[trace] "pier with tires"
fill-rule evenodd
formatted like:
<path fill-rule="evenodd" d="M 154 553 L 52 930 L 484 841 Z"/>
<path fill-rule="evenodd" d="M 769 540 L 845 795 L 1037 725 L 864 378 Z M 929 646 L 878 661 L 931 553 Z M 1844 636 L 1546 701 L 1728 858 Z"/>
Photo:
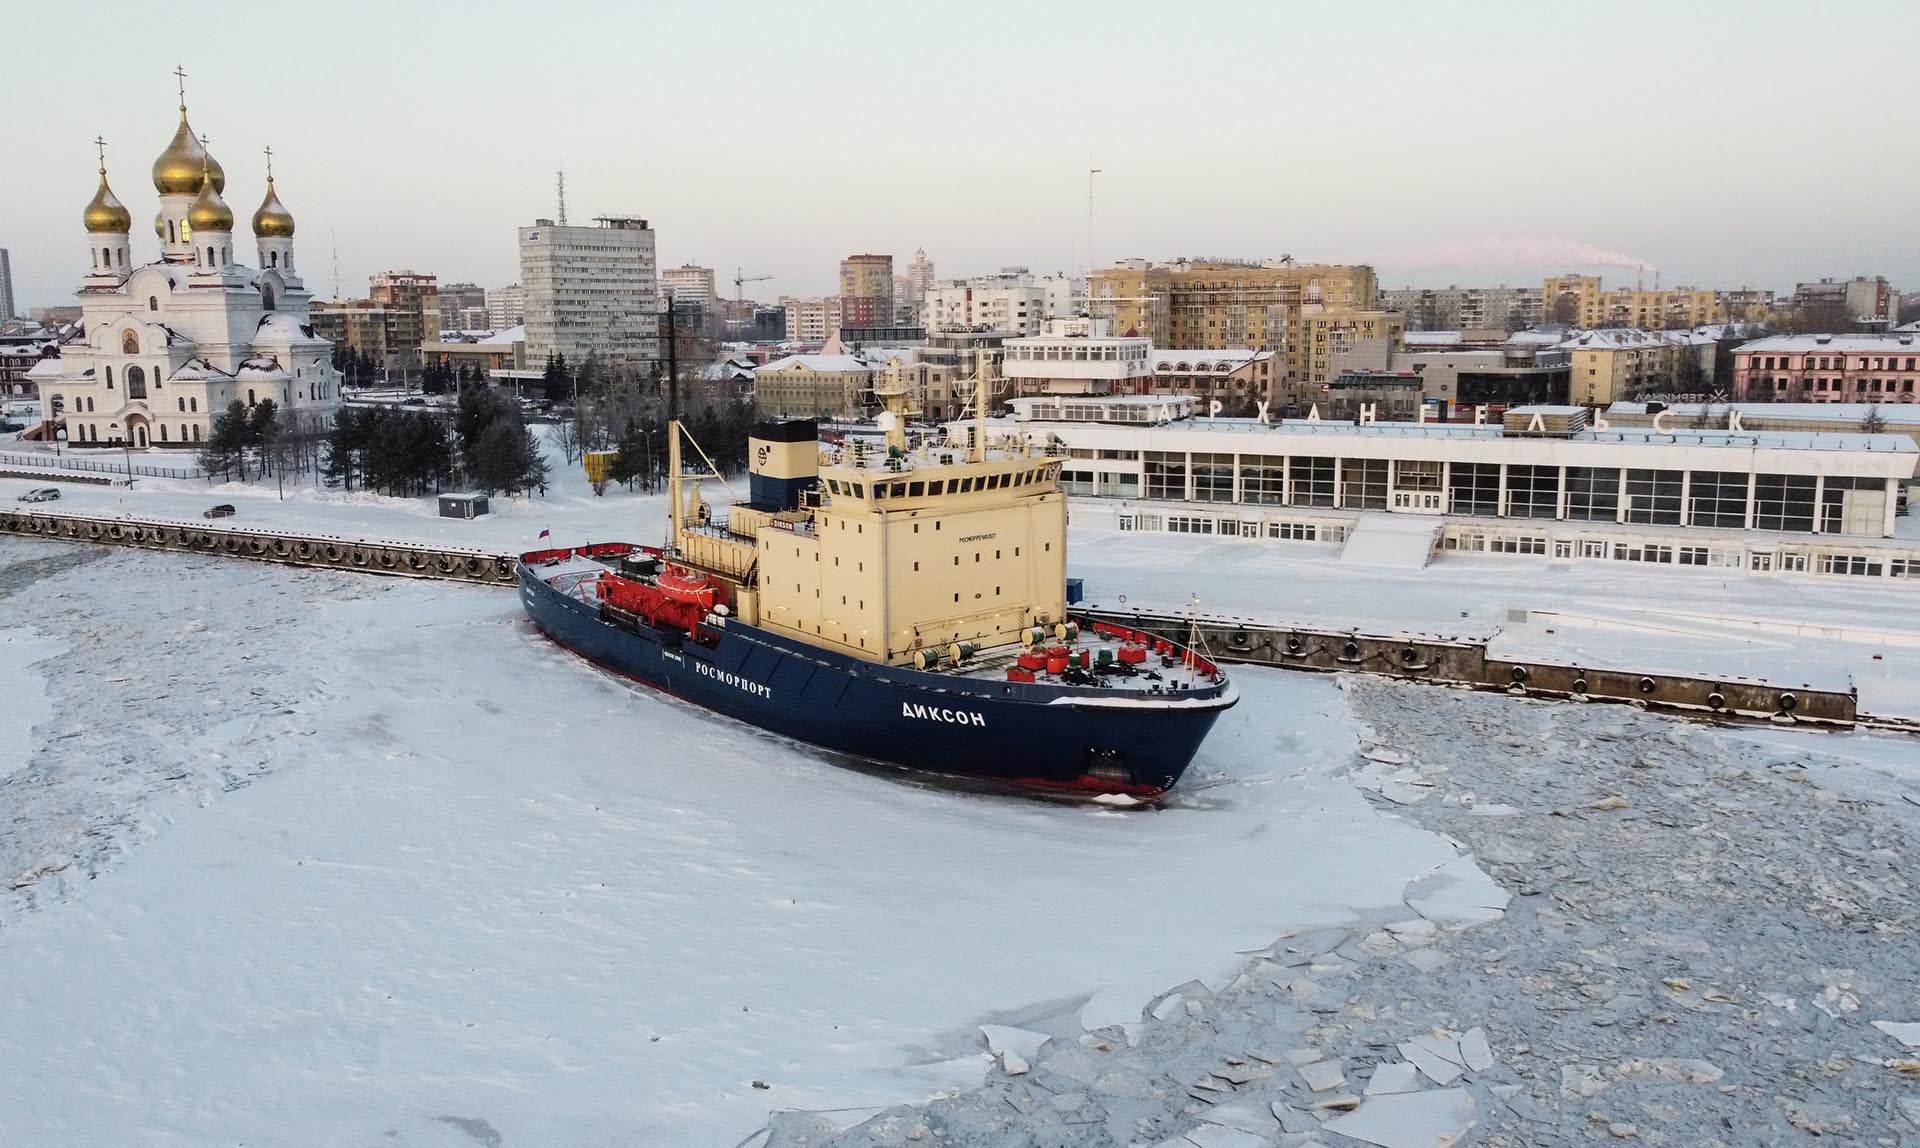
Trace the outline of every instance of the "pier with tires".
<path fill-rule="evenodd" d="M 355 572 L 503 585 L 514 583 L 514 556 L 475 549 L 386 540 L 359 539 L 276 530 L 120 517 L 106 517 L 0 508 L 0 536 L 33 537 L 232 557 L 299 566 L 339 569 Z"/>

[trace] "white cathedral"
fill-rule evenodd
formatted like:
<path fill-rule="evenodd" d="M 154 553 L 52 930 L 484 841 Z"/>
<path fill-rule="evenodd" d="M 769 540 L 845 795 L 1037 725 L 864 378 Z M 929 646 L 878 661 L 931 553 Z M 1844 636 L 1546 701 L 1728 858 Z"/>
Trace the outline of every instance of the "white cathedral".
<path fill-rule="evenodd" d="M 249 405 L 271 398 L 281 412 L 331 412 L 340 402 L 340 377 L 331 364 L 332 342 L 315 336 L 309 318 L 310 295 L 297 274 L 293 248 L 294 220 L 276 194 L 269 160 L 265 198 L 251 219 L 259 265 L 250 268 L 234 261 L 234 214 L 222 199 L 225 173 L 190 128 L 183 100 L 179 129 L 151 170 L 161 207 L 155 221 L 160 259 L 137 264 L 131 254 L 131 215 L 109 187 L 103 153 L 98 191 L 84 212 L 91 267 L 79 291 L 83 334 L 30 372 L 44 399 L 47 417 L 61 424 L 73 446 L 190 447 L 209 437 L 213 419 L 236 399 Z"/>

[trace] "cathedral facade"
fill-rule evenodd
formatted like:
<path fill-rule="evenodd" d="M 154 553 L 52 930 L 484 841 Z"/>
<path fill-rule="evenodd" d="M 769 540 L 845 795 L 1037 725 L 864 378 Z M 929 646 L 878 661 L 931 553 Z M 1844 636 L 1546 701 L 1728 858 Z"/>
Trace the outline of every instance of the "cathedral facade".
<path fill-rule="evenodd" d="M 269 162 L 264 200 L 251 219 L 257 265 L 236 262 L 233 213 L 222 198 L 226 174 L 188 124 L 183 100 L 178 131 L 151 169 L 160 207 L 154 223 L 159 259 L 137 263 L 131 248 L 131 214 L 110 189 L 103 153 L 98 190 L 84 212 L 88 271 L 78 292 L 84 334 L 34 369 L 47 416 L 59 424 L 71 446 L 192 447 L 210 437 L 213 419 L 237 399 L 248 406 L 271 399 L 283 416 L 304 412 L 330 414 L 340 403 L 340 376 L 331 364 L 332 343 L 314 335 L 309 316 L 310 293 L 300 280 L 293 251 L 294 219 L 278 198 Z"/>

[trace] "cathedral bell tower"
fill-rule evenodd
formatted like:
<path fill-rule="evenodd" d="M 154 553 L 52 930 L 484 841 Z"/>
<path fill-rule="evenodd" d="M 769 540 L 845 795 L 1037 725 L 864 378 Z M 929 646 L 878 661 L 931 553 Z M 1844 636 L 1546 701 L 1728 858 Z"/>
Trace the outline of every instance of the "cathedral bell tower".
<path fill-rule="evenodd" d="M 114 194 L 108 183 L 104 159 L 105 140 L 97 137 L 95 142 L 100 152 L 99 185 L 95 195 L 86 207 L 83 219 L 89 242 L 89 285 L 119 284 L 130 274 L 130 213 Z"/>
<path fill-rule="evenodd" d="M 299 287 L 300 281 L 294 269 L 293 237 L 295 230 L 294 219 L 278 197 L 271 166 L 271 147 L 266 149 L 267 165 L 267 191 L 261 204 L 252 217 L 252 228 L 256 238 L 259 270 L 276 270 L 289 286 Z"/>

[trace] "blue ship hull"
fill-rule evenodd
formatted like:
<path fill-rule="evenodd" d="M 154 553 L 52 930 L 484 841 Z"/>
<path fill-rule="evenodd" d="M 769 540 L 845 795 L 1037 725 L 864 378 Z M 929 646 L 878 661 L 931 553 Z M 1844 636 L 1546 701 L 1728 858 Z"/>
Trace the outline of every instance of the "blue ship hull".
<path fill-rule="evenodd" d="M 1176 785 L 1220 713 L 1234 704 L 1238 694 L 1229 683 L 1173 695 L 1148 695 L 1136 691 L 998 681 L 878 665 L 801 643 L 732 619 L 705 645 L 678 631 L 625 626 L 603 617 L 601 608 L 549 586 L 536 568 L 522 562 L 517 572 L 521 602 L 544 635 L 595 664 L 720 714 L 822 748 L 882 763 L 1036 789 L 1153 796 Z"/>

